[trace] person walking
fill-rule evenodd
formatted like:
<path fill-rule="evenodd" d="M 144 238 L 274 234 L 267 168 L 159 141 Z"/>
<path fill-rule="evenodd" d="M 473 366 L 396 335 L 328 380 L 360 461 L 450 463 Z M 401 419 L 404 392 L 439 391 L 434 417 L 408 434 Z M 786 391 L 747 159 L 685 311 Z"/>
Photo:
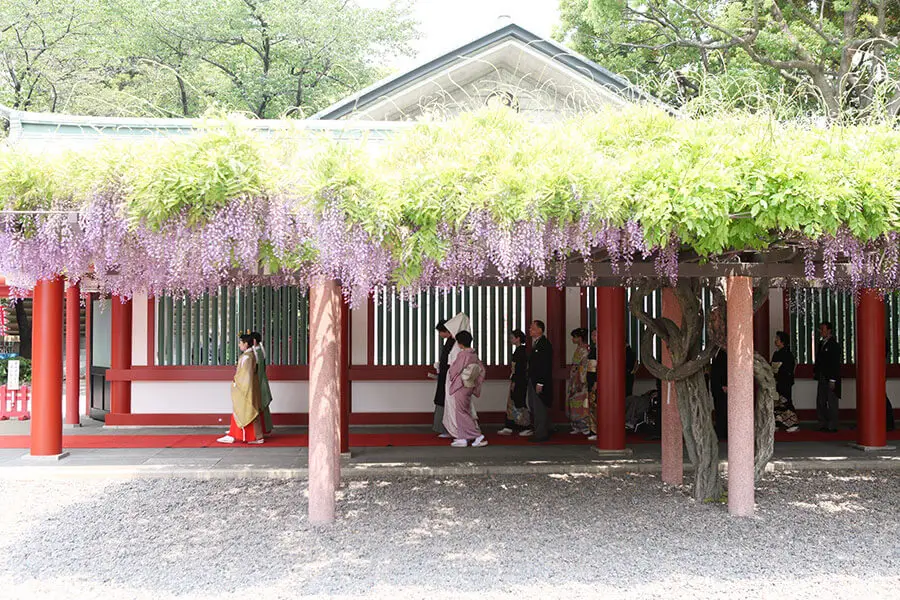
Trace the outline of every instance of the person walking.
<path fill-rule="evenodd" d="M 510 334 L 510 343 L 514 348 L 511 360 L 511 368 L 509 390 L 506 412 L 506 419 L 504 427 L 497 432 L 501 435 L 511 435 L 517 431 L 521 432 L 529 428 L 531 420 L 527 404 L 528 370 L 526 343 L 526 335 L 520 330 L 513 330 Z"/>
<path fill-rule="evenodd" d="M 534 428 L 520 432 L 521 436 L 532 436 L 532 442 L 543 442 L 549 439 L 551 431 L 551 422 L 549 410 L 552 405 L 553 371 L 553 350 L 550 342 L 545 335 L 545 324 L 539 320 L 534 320 L 528 330 L 533 340 L 532 351 L 529 357 L 529 372 L 528 401 L 532 416 Z"/>
<path fill-rule="evenodd" d="M 231 388 L 232 411 L 230 427 L 226 435 L 216 440 L 218 443 L 231 444 L 237 441 L 253 444 L 263 444 L 263 428 L 260 416 L 260 401 L 259 382 L 256 371 L 255 354 L 252 349 L 253 339 L 250 334 L 240 335 L 239 348 L 241 352 Z"/>
<path fill-rule="evenodd" d="M 442 423 L 448 435 L 454 439 L 459 437 L 457 434 L 456 411 L 454 405 L 454 398 L 450 390 L 449 369 L 448 376 L 445 382 L 444 409 L 443 414 Z M 459 313 L 444 324 L 451 337 L 455 340 L 461 332 L 465 331 L 470 333 L 470 322 L 468 316 L 463 313 Z M 448 364 L 452 367 L 460 351 L 459 343 L 454 343 L 449 353 L 448 360 Z"/>
<path fill-rule="evenodd" d="M 820 427 L 818 431 L 829 432 L 836 432 L 838 428 L 839 404 L 841 393 L 841 374 L 842 354 L 840 345 L 833 336 L 833 328 L 830 322 L 825 321 L 819 324 L 820 341 L 818 342 L 814 365 L 814 377 L 817 382 L 817 414 Z"/>
<path fill-rule="evenodd" d="M 451 405 L 455 413 L 455 429 L 452 433 L 455 439 L 450 445 L 454 447 L 466 447 L 471 440 L 472 447 L 482 447 L 488 444 L 480 429 L 476 412 L 472 405 L 473 398 L 480 397 L 486 369 L 472 347 L 472 334 L 467 331 L 460 331 L 455 337 L 459 351 L 448 372 L 449 398 L 453 399 Z"/>
<path fill-rule="evenodd" d="M 262 344 L 262 335 L 258 332 L 252 332 L 254 356 L 256 360 L 256 370 L 259 382 L 260 398 L 260 409 L 264 435 L 269 435 L 273 429 L 273 422 L 270 407 L 272 400 L 272 395 L 267 374 L 267 355 L 265 349 Z"/>
<path fill-rule="evenodd" d="M 787 334 L 782 331 L 777 331 L 774 342 L 776 350 L 773 354 L 771 362 L 775 374 L 776 388 L 779 397 L 776 401 L 774 409 L 776 421 L 776 425 L 788 432 L 796 432 L 799 428 L 799 421 L 792 400 L 792 388 L 794 384 L 794 372 L 796 364 L 795 358 L 789 347 L 789 340 Z"/>
<path fill-rule="evenodd" d="M 443 424 L 447 386 L 447 374 L 449 370 L 451 352 L 456 343 L 453 337 L 445 326 L 445 320 L 441 320 L 435 327 L 442 342 L 438 361 L 435 365 L 435 373 L 429 375 L 436 380 L 434 403 L 433 431 L 441 438 L 451 438 Z"/>

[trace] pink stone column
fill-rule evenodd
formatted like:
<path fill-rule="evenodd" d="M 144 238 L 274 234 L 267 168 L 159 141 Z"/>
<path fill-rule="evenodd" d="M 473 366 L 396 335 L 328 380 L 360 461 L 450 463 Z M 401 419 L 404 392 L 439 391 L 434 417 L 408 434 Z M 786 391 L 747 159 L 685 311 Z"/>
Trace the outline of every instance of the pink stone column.
<path fill-rule="evenodd" d="M 749 516 L 753 514 L 755 502 L 754 461 L 754 387 L 753 364 L 753 303 L 752 280 L 748 277 L 729 277 L 727 283 L 727 343 L 728 365 L 728 509 L 730 514 L 737 516 Z"/>
<path fill-rule="evenodd" d="M 341 289 L 339 284 L 331 279 L 315 283 L 310 289 L 309 428 L 309 519 L 312 524 L 325 524 L 333 522 L 335 517 L 335 499 L 340 477 L 340 381 Z"/>
<path fill-rule="evenodd" d="M 683 485 L 683 435 L 674 382 L 662 381 L 662 423 L 661 442 L 662 464 L 662 482 L 672 485 Z M 664 288 L 662 295 L 662 316 L 672 321 L 677 325 L 681 325 L 681 310 L 672 288 Z M 663 343 L 662 354 L 663 366 L 672 367 L 672 359 L 667 345 Z"/>

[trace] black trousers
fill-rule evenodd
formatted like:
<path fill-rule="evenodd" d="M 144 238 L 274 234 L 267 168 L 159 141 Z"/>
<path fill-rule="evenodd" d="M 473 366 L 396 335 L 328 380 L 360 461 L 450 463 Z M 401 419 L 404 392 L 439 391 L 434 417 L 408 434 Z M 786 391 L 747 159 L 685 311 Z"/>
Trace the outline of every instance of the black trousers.
<path fill-rule="evenodd" d="M 547 439 L 550 435 L 552 425 L 550 419 L 549 409 L 544 402 L 544 399 L 537 392 L 533 383 L 529 382 L 528 391 L 528 402 L 531 413 L 534 430 L 533 439 L 539 441 Z"/>
<path fill-rule="evenodd" d="M 818 382 L 817 397 L 817 414 L 820 427 L 831 429 L 837 429 L 838 423 L 839 398 L 835 390 L 830 389 L 829 380 L 821 380 Z"/>
<path fill-rule="evenodd" d="M 728 432 L 728 419 L 727 394 L 722 392 L 713 392 L 713 396 L 715 415 L 715 429 L 717 436 L 721 439 L 727 438 Z"/>

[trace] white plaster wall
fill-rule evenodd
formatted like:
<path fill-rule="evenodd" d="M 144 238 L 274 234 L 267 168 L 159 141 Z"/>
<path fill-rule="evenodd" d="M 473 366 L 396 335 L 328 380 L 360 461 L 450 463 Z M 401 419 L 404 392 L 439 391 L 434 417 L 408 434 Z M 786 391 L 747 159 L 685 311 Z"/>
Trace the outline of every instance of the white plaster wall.
<path fill-rule="evenodd" d="M 565 290 L 565 331 L 561 332 L 555 333 L 551 341 L 555 343 L 556 347 L 560 347 L 560 339 L 565 339 L 565 359 L 567 364 L 570 363 L 575 350 L 575 347 L 569 334 L 574 329 L 586 325 L 581 320 L 581 294 L 582 288 L 578 287 L 567 287 Z"/>
<path fill-rule="evenodd" d="M 227 413 L 231 411 L 229 381 L 209 382 L 134 382 L 132 389 L 132 412 L 138 414 L 171 413 Z M 353 413 L 429 412 L 433 410 L 434 383 L 430 380 L 421 382 L 407 381 L 352 382 Z M 273 381 L 271 385 L 273 396 L 272 410 L 276 413 L 304 413 L 308 411 L 308 382 L 291 382 Z M 476 411 L 501 412 L 505 410 L 508 385 L 506 381 L 487 381 L 483 389 L 482 398 L 476 400 Z M 815 409 L 816 382 L 810 380 L 798 380 L 794 388 L 794 404 L 799 409 Z M 855 379 L 844 379 L 840 407 L 844 409 L 853 409 L 856 405 Z M 635 393 L 640 394 L 656 387 L 653 379 L 638 379 L 635 383 Z M 890 379 L 887 386 L 888 395 L 894 400 L 900 399 L 900 379 Z"/>
<path fill-rule="evenodd" d="M 133 295 L 132 304 L 132 366 L 144 366 L 148 365 L 147 347 L 148 316 L 148 299 L 146 293 L 142 293 Z"/>
<path fill-rule="evenodd" d="M 154 382 L 132 382 L 132 412 L 136 414 L 175 413 L 230 413 L 232 409 L 230 397 L 230 381 L 180 382 L 152 381 Z M 273 413 L 303 413 L 308 411 L 308 383 L 304 381 L 291 382 L 285 381 L 270 381 L 273 398 L 271 408 Z"/>
<path fill-rule="evenodd" d="M 352 399 L 353 413 L 404 412 L 432 412 L 434 408 L 435 383 L 430 380 L 419 382 L 414 381 L 396 382 L 364 382 L 360 381 L 352 382 Z M 488 381 L 483 385 L 481 398 L 475 399 L 476 411 L 488 412 L 505 411 L 509 385 L 507 381 Z"/>
<path fill-rule="evenodd" d="M 546 323 L 547 321 L 547 288 L 543 287 L 534 287 L 532 290 L 532 320 L 540 320 Z M 526 324 L 526 328 L 525 333 L 528 334 L 527 327 L 530 324 Z"/>

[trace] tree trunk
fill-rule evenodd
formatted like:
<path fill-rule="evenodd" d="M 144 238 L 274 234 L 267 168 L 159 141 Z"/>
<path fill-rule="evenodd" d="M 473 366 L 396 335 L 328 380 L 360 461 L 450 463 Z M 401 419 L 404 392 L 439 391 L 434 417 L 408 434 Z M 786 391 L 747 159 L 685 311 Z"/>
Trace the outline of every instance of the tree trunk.
<path fill-rule="evenodd" d="M 181 75 L 176 72 L 176 77 L 179 90 L 179 94 L 182 112 L 183 116 L 186 118 L 190 117 L 190 110 L 186 85 Z"/>
<path fill-rule="evenodd" d="M 32 356 L 32 328 L 31 323 L 25 310 L 24 301 L 20 300 L 14 303 L 15 307 L 16 319 L 20 338 L 19 353 L 22 357 L 30 360 Z"/>
<path fill-rule="evenodd" d="M 683 432 L 689 458 L 695 470 L 694 498 L 700 501 L 711 500 L 719 500 L 721 496 L 721 486 L 718 473 L 718 441 L 712 421 L 713 402 L 705 378 L 704 373 L 701 371 L 675 382 L 679 413 L 681 417 Z"/>
<path fill-rule="evenodd" d="M 773 369 L 770 363 L 758 353 L 754 353 L 754 376 L 759 388 L 756 395 L 754 422 L 755 426 L 755 462 L 754 466 L 755 480 L 759 481 L 774 453 L 774 440 L 775 426 L 774 407 L 778 394 Z"/>

